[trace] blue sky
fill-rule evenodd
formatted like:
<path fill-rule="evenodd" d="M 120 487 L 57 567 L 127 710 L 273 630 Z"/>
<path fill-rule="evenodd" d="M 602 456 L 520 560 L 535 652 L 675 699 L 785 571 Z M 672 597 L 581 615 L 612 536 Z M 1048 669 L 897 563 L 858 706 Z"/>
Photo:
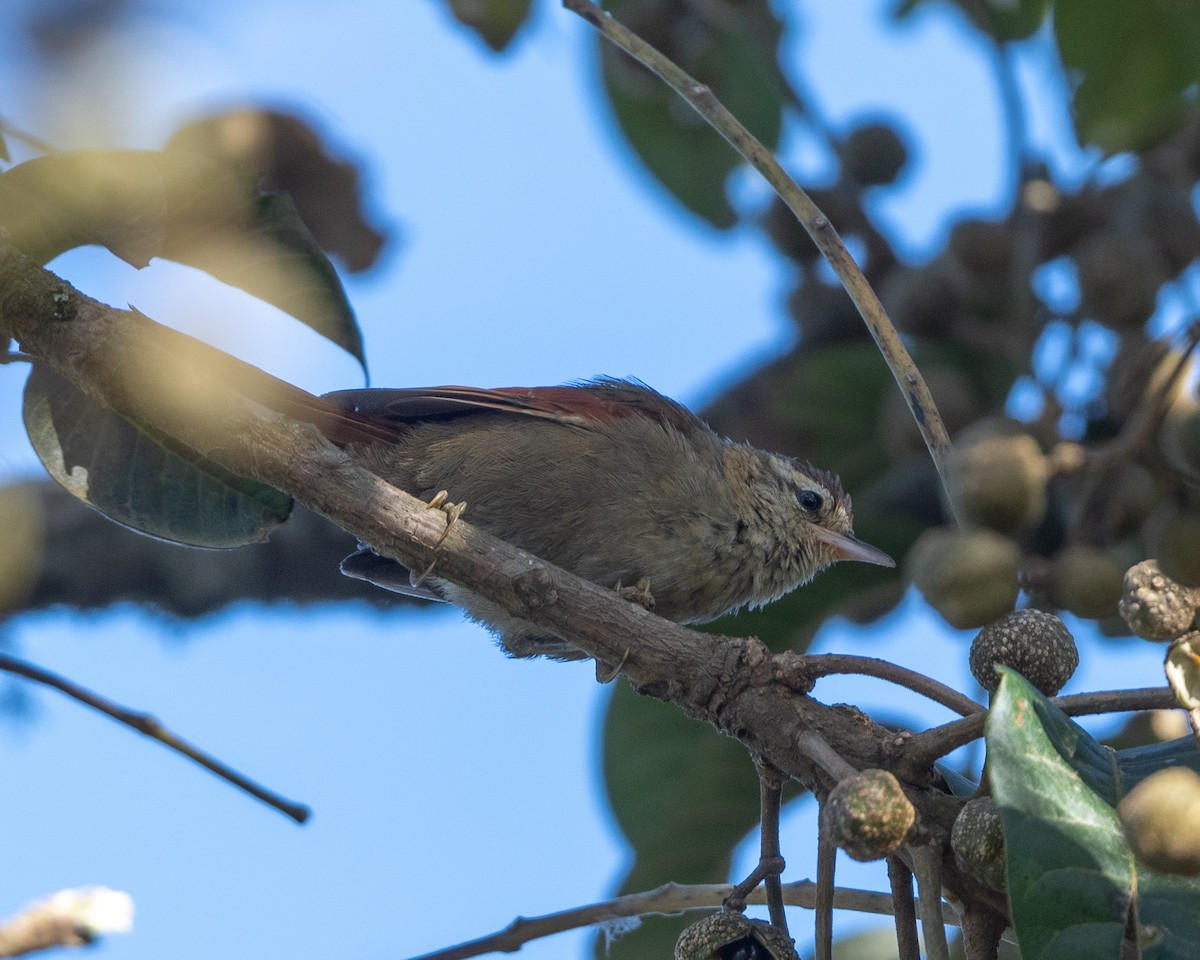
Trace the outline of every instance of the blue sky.
<path fill-rule="evenodd" d="M 39 693 L 31 723 L 0 727 L 6 868 L 0 871 L 0 915 L 61 886 L 98 883 L 130 891 L 138 904 L 135 933 L 105 942 L 102 955 L 127 960 L 336 955 L 365 958 L 410 956 L 496 930 L 514 919 L 605 898 L 624 868 L 626 854 L 600 792 L 596 727 L 606 694 L 586 666 L 511 662 L 454 611 L 385 615 L 354 609 L 303 611 L 242 606 L 197 624 L 178 625 L 125 607 L 88 618 L 58 611 L 9 623 L 3 638 L 24 656 L 161 720 L 246 773 L 316 809 L 312 824 L 300 829 L 146 740 L 61 698 Z M 680 210 L 635 164 L 594 87 L 594 41 L 584 24 L 551 3 L 538 3 L 534 21 L 506 56 L 493 57 L 435 3 L 357 2 L 338 8 L 303 0 L 194 5 L 158 0 L 144 29 L 102 51 L 88 70 L 68 78 L 33 76 L 0 45 L 2 107 L 17 124 L 64 146 L 156 146 L 193 113 L 248 100 L 302 108 L 338 145 L 363 160 L 376 216 L 398 226 L 399 240 L 372 274 L 348 280 L 376 385 L 553 383 L 598 374 L 635 375 L 683 401 L 698 405 L 753 364 L 784 349 L 793 333 L 782 309 L 789 276 L 752 231 L 713 232 Z M 877 203 L 882 224 L 913 259 L 935 248 L 952 213 L 1001 210 L 1006 184 L 997 96 L 982 51 L 966 39 L 954 15 L 935 5 L 899 28 L 883 29 L 880 2 L 808 4 L 802 28 L 788 40 L 788 65 L 835 128 L 898 112 L 919 146 L 907 177 Z M 81 250 L 53 265 L 91 294 L 178 325 L 318 392 L 362 383 L 355 362 L 290 319 L 188 269 L 159 263 L 139 273 L 96 250 Z M 963 664 L 947 681 L 968 690 L 962 642 L 912 603 L 873 632 L 836 625 L 821 635 L 821 647 L 891 656 L 918 670 Z M 1 468 L 8 480 L 37 472 L 18 422 L 22 370 L 0 367 Z M 858 680 L 853 689 L 822 685 L 817 695 L 940 720 L 941 715 Z M 1063 168 L 1079 176 L 1093 161 L 1070 150 L 1064 116 L 1033 114 L 1032 126 Z M 1158 651 L 1133 646 L 1105 651 L 1129 686 L 1159 682 Z M 811 806 L 787 817 L 785 843 L 792 879 L 810 875 Z M 584 956 L 590 932 L 527 946 L 526 958 Z M 801 172 L 819 176 L 827 159 L 801 137 L 790 137 L 783 152 Z M 1058 80 L 1029 56 L 1019 73 L 1029 90 Z M 739 202 L 758 205 L 765 191 L 749 174 L 737 180 Z M 1105 674 L 1086 660 L 1071 690 L 1105 685 Z M 884 888 L 879 870 L 847 868 L 844 882 Z M 10 19 L 34 4 L 26 0 L 0 10 L 0 36 L 12 36 Z"/>

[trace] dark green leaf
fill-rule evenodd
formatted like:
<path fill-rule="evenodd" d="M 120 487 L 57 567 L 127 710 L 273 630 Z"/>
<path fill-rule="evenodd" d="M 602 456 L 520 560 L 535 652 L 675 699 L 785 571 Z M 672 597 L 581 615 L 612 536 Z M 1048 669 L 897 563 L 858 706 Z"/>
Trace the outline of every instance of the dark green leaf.
<path fill-rule="evenodd" d="M 132 422 L 94 401 L 48 367 L 35 364 L 24 393 L 24 422 L 35 450 L 51 476 L 67 490 L 119 523 L 155 537 L 199 547 L 232 547 L 262 541 L 289 516 L 292 499 L 276 489 L 233 474 L 194 451 L 145 426 Z"/>
<path fill-rule="evenodd" d="M 65 251 L 81 245 L 100 244 L 137 268 L 156 256 L 192 266 L 283 309 L 364 362 L 360 332 L 336 272 L 285 195 L 260 194 L 253 178 L 237 166 L 175 150 L 167 152 L 138 151 L 80 152 L 41 157 L 16 166 L 0 176 L 0 223 L 28 255 L 44 263 Z"/>
<path fill-rule="evenodd" d="M 1194 3 L 1165 0 L 1059 0 L 1055 9 L 1055 32 L 1062 59 L 1074 82 L 1074 122 L 1080 143 L 1097 145 L 1109 153 L 1146 148 L 1173 132 L 1188 108 L 1196 103 L 1194 86 L 1200 79 L 1200 12 Z"/>
<path fill-rule="evenodd" d="M 607 791 L 617 823 L 635 851 L 634 863 L 620 885 L 621 894 L 648 889 L 666 882 L 725 882 L 728 878 L 733 848 L 758 821 L 759 791 L 754 767 L 745 748 L 734 740 L 719 735 L 709 726 L 684 716 L 676 706 L 639 695 L 626 683 L 616 684 L 605 718 L 603 763 Z M 672 956 L 674 940 L 689 921 L 683 918 L 652 918 L 602 951 L 615 960 L 648 956 Z"/>
<path fill-rule="evenodd" d="M 1145 758 L 1125 757 L 1121 765 L 1115 752 L 1099 744 L 1013 671 L 1000 667 L 1003 676 L 987 722 L 988 775 L 1004 819 L 1008 889 L 1014 926 L 1026 960 L 1079 960 L 1118 956 L 1133 892 L 1137 892 L 1139 921 L 1149 938 L 1142 955 L 1149 960 L 1183 960 L 1200 956 L 1200 881 L 1157 874 L 1136 863 L 1126 844 L 1113 804 L 1120 798 L 1125 769 L 1145 762 Z M 1182 748 L 1175 745 L 1162 753 L 1172 756 Z"/>
<path fill-rule="evenodd" d="M 531 0 L 448 0 L 451 13 L 460 22 L 476 31 L 492 50 L 499 52 L 506 48 L 522 25 L 526 22 L 531 6 Z"/>
<path fill-rule="evenodd" d="M 994 2 L 990 0 L 953 0 L 976 28 L 1001 41 L 1014 41 L 1026 39 L 1037 31 L 1045 20 L 1050 8 L 1050 0 L 1017 0 L 1013 2 Z M 895 10 L 896 19 L 902 19 L 910 15 L 916 7 L 929 0 L 903 0 Z"/>
<path fill-rule="evenodd" d="M 617 0 L 607 5 L 611 12 L 701 82 L 707 84 L 730 111 L 771 150 L 777 145 L 785 106 L 793 97 L 776 58 L 782 27 L 765 0 L 728 4 L 721 0 L 710 6 Z M 623 133 L 655 177 L 684 205 L 716 227 L 730 228 L 737 220 L 726 194 L 726 176 L 742 162 L 731 146 L 658 78 L 599 37 L 604 86 Z"/>

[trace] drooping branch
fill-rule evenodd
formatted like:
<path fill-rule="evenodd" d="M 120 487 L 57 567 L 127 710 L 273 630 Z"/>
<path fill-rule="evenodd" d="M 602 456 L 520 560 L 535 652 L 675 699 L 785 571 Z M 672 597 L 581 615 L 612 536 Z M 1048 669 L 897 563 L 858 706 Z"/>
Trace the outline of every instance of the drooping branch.
<path fill-rule="evenodd" d="M 848 292 L 902 392 L 945 487 L 946 482 L 945 460 L 951 447 L 948 434 L 929 389 L 878 298 L 833 225 L 801 187 L 786 172 L 772 153 L 718 100 L 709 87 L 701 83 L 590 0 L 563 0 L 563 6 L 596 28 L 602 36 L 660 77 L 741 154 L 768 182 L 801 223 Z"/>

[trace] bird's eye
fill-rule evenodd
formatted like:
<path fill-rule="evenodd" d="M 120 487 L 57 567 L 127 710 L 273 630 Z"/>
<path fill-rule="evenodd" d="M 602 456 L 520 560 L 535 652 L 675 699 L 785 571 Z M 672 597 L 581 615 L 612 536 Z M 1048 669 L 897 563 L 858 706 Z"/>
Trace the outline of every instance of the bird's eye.
<path fill-rule="evenodd" d="M 815 514 L 820 510 L 823 505 L 824 501 L 821 495 L 813 490 L 802 490 L 797 492 L 797 500 L 802 509 L 809 513 Z"/>

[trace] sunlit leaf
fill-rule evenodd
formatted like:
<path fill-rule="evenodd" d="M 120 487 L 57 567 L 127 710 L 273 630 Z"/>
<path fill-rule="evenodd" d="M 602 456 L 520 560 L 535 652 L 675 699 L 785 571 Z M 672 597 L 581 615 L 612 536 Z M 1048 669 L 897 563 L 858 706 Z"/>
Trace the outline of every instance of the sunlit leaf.
<path fill-rule="evenodd" d="M 24 398 L 24 420 L 31 442 L 50 475 L 68 491 L 118 522 L 151 536 L 199 547 L 232 547 L 261 541 L 291 513 L 291 498 L 272 487 L 235 475 L 196 452 L 143 425 L 137 424 L 98 404 L 48 367 L 36 364 L 27 383 Z"/>
<path fill-rule="evenodd" d="M 255 176 L 240 167 L 177 151 L 86 151 L 45 156 L 23 163 L 0 175 L 0 224 L 28 255 L 44 263 L 71 248 L 99 243 L 135 267 L 143 267 L 155 256 L 192 266 L 283 309 L 364 362 L 360 332 L 337 274 L 286 196 L 259 193 Z"/>
<path fill-rule="evenodd" d="M 1200 956 L 1200 881 L 1156 873 L 1137 863 L 1128 848 L 1113 804 L 1127 788 L 1117 754 L 1098 743 L 1013 671 L 1001 668 L 1003 676 L 987 721 L 988 771 L 993 793 L 1004 819 L 1008 889 L 1014 926 L 1026 960 L 1081 960 L 1118 955 L 1135 891 L 1145 960 L 1183 960 Z"/>

